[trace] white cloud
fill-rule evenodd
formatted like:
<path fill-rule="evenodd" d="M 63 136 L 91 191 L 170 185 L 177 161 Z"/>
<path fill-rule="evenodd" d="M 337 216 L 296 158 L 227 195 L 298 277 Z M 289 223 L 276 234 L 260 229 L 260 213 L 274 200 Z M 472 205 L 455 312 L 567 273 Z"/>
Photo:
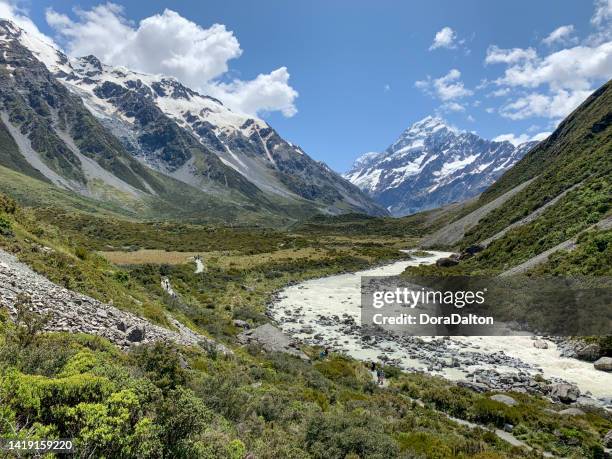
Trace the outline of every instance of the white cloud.
<path fill-rule="evenodd" d="M 516 120 L 532 117 L 562 118 L 568 115 L 572 111 L 591 94 L 591 90 L 583 90 L 569 91 L 561 89 L 551 94 L 530 93 L 515 100 L 500 108 L 500 113 L 505 117 Z"/>
<path fill-rule="evenodd" d="M 548 137 L 552 132 L 541 132 L 533 136 L 530 136 L 526 134 L 517 135 L 510 133 L 497 136 L 492 140 L 499 142 L 508 141 L 515 146 L 522 144 L 528 141 L 540 141 Z"/>
<path fill-rule="evenodd" d="M 391 86 L 389 84 L 385 84 L 384 87 L 384 92 L 387 92 L 391 90 Z"/>
<path fill-rule="evenodd" d="M 488 96 L 489 97 L 502 97 L 507 96 L 510 92 L 510 88 L 500 88 L 489 93 Z"/>
<path fill-rule="evenodd" d="M 576 38 L 572 36 L 574 32 L 574 25 L 565 25 L 559 27 L 553 31 L 545 38 L 541 41 L 546 45 L 551 46 L 557 43 L 576 43 Z"/>
<path fill-rule="evenodd" d="M 444 104 L 441 107 L 442 110 L 448 112 L 461 112 L 465 111 L 465 107 L 462 105 L 456 102 L 448 102 Z"/>
<path fill-rule="evenodd" d="M 517 146 L 529 140 L 529 138 L 526 134 L 522 134 L 518 136 L 514 135 L 516 134 L 508 133 L 510 134 L 503 134 L 496 137 L 491 140 L 498 142 L 508 141 L 514 145 L 515 146 Z"/>
<path fill-rule="evenodd" d="M 591 23 L 596 27 L 600 27 L 604 25 L 609 21 L 612 20 L 612 0 L 595 0 L 595 11 L 591 19 Z"/>
<path fill-rule="evenodd" d="M 603 43 L 612 39 L 612 0 L 595 0 L 595 8 L 594 13 L 591 19 L 591 23 L 596 31 L 587 38 L 586 42 L 592 45 L 595 45 Z"/>
<path fill-rule="evenodd" d="M 612 73 L 612 41 L 594 47 L 584 46 L 578 46 L 558 51 L 542 59 L 511 66 L 507 68 L 503 77 L 497 82 L 511 86 L 521 86 L 534 88 L 543 84 L 547 84 L 554 88 L 580 89 L 589 88 L 593 80 L 609 78 Z"/>
<path fill-rule="evenodd" d="M 438 98 L 443 101 L 447 101 L 473 95 L 473 91 L 465 88 L 463 83 L 460 79 L 461 75 L 460 71 L 456 69 L 451 69 L 447 75 L 436 79 L 432 79 L 428 76 L 426 80 L 420 80 L 415 82 L 415 86 L 429 94 Z"/>
<path fill-rule="evenodd" d="M 485 64 L 494 64 L 498 63 L 511 64 L 517 63 L 523 61 L 528 61 L 537 58 L 537 53 L 533 48 L 521 49 L 522 48 L 503 49 L 493 45 L 488 47 L 485 60 Z"/>
<path fill-rule="evenodd" d="M 505 50 L 493 46 L 489 48 L 485 63 L 504 63 L 506 67 L 502 76 L 494 81 L 499 89 L 490 94 L 515 94 L 513 99 L 499 109 L 501 115 L 511 119 L 523 119 L 531 117 L 545 117 L 557 120 L 564 118 L 587 98 L 597 86 L 609 79 L 612 74 L 612 0 L 596 0 L 594 14 L 591 21 L 596 30 L 585 38 L 579 46 L 575 45 L 577 39 L 574 35 L 574 27 L 570 25 L 561 26 L 544 39 L 543 43 L 549 45 L 565 43 L 573 45 L 539 57 L 532 48 Z"/>
<path fill-rule="evenodd" d="M 495 113 L 496 109 L 492 107 L 489 107 L 485 108 L 485 111 L 490 114 L 491 114 Z"/>
<path fill-rule="evenodd" d="M 456 43 L 455 43 L 457 36 L 453 29 L 447 26 L 446 26 L 436 33 L 432 44 L 428 50 L 434 50 L 440 48 L 447 48 L 451 49 L 456 47 Z"/>
<path fill-rule="evenodd" d="M 541 141 L 549 137 L 552 133 L 553 132 L 547 131 L 543 132 L 541 132 L 539 133 L 534 135 L 530 140 L 537 141 Z"/>
<path fill-rule="evenodd" d="M 122 7 L 112 3 L 107 3 L 88 10 L 75 9 L 76 20 L 50 9 L 46 13 L 47 22 L 53 27 L 71 55 L 78 56 L 90 54 L 96 55 L 101 61 L 113 65 L 121 65 L 142 72 L 174 76 L 186 85 L 219 98 L 230 108 L 252 115 L 263 112 L 280 111 L 286 116 L 293 116 L 297 111 L 294 103 L 298 93 L 289 85 L 287 68 L 282 67 L 268 74 L 261 74 L 251 81 L 234 80 L 224 84 L 218 81 L 229 69 L 228 62 L 241 56 L 242 52 L 238 39 L 223 24 L 215 24 L 208 28 L 204 28 L 169 9 L 144 19 L 137 24 L 128 21 L 124 16 Z"/>
<path fill-rule="evenodd" d="M 274 111 L 280 111 L 285 117 L 290 117 L 296 114 L 297 110 L 293 103 L 298 94 L 288 83 L 289 73 L 286 67 L 282 67 L 267 74 L 260 74 L 254 80 L 246 81 L 235 80 L 229 84 L 219 83 L 210 87 L 211 95 L 221 98 L 228 105 L 244 113 L 250 113 Z"/>
<path fill-rule="evenodd" d="M 29 18 L 26 11 L 19 8 L 9 1 L 4 0 L 0 0 L 0 18 L 8 19 L 13 21 L 17 25 L 30 34 L 48 43 L 55 45 L 52 39 L 41 33 L 38 28 Z"/>

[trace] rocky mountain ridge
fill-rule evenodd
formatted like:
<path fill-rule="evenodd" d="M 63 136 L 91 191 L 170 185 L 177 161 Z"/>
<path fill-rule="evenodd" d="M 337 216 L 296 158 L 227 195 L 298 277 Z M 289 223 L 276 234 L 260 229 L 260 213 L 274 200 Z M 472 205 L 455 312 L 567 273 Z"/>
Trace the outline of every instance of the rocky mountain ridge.
<path fill-rule="evenodd" d="M 128 201 L 136 204 L 144 199 L 163 199 L 178 207 L 185 204 L 185 195 L 195 195 L 194 201 L 212 200 L 255 212 L 262 208 L 265 212 L 295 216 L 317 212 L 332 213 L 355 211 L 380 215 L 386 213 L 355 187 L 323 164 L 312 159 L 298 147 L 284 140 L 262 120 L 232 112 L 216 99 L 199 94 L 172 78 L 135 72 L 125 68 L 106 66 L 94 56 L 72 58 L 40 38 L 27 33 L 9 21 L 0 21 L 0 46 L 3 50 L 0 77 L 4 102 L 1 108 L 3 132 L 16 143 L 11 161 L 3 157 L 1 164 L 31 176 L 97 199 L 111 199 L 123 205 Z"/>

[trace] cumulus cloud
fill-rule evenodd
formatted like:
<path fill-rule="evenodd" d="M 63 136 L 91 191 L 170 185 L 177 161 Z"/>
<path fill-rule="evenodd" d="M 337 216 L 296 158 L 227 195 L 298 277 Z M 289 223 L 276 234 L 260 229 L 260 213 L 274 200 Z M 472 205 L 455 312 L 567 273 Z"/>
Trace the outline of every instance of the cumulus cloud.
<path fill-rule="evenodd" d="M 508 141 L 514 145 L 515 146 L 517 146 L 529 140 L 529 138 L 526 134 L 522 134 L 517 136 L 515 134 L 509 133 L 507 134 L 503 134 L 493 138 L 493 141 L 499 142 Z"/>
<path fill-rule="evenodd" d="M 273 111 L 281 111 L 284 116 L 290 117 L 296 114 L 297 110 L 292 101 L 299 95 L 288 83 L 290 75 L 286 67 L 282 67 L 267 74 L 260 74 L 254 80 L 246 81 L 235 80 L 230 83 L 218 83 L 210 88 L 213 96 L 221 98 L 227 104 L 245 113 L 249 113 Z"/>
<path fill-rule="evenodd" d="M 612 20 L 612 0 L 596 0 L 594 13 L 591 19 L 591 23 L 596 27 L 600 27 Z"/>
<path fill-rule="evenodd" d="M 221 24 L 214 24 L 207 29 L 168 9 L 135 23 L 126 19 L 122 7 L 112 3 L 106 3 L 87 10 L 76 9 L 74 19 L 49 8 L 46 12 L 46 19 L 70 55 L 79 56 L 90 54 L 95 55 L 107 64 L 123 66 L 143 72 L 173 76 L 188 86 L 217 97 L 232 109 L 252 115 L 265 112 L 280 111 L 286 116 L 293 116 L 297 111 L 294 103 L 298 94 L 289 84 L 289 74 L 286 68 L 282 67 L 268 74 L 261 74 L 251 81 L 234 80 L 228 83 L 222 83 L 218 80 L 228 72 L 230 61 L 239 57 L 243 53 L 240 44 L 234 33 Z"/>
<path fill-rule="evenodd" d="M 473 91 L 466 88 L 460 79 L 461 75 L 460 71 L 456 69 L 451 69 L 447 75 L 436 79 L 432 79 L 428 76 L 426 80 L 420 80 L 415 83 L 416 87 L 433 96 L 438 98 L 444 102 L 472 95 Z"/>
<path fill-rule="evenodd" d="M 451 49 L 456 47 L 456 42 L 457 36 L 454 30 L 450 27 L 446 26 L 436 33 L 432 44 L 428 50 L 434 50 L 440 48 L 447 48 Z"/>
<path fill-rule="evenodd" d="M 570 91 L 561 89 L 551 94 L 530 93 L 515 100 L 500 108 L 500 114 L 505 117 L 516 120 L 524 119 L 532 117 L 562 118 L 566 116 L 591 94 L 592 90 L 582 90 Z"/>
<path fill-rule="evenodd" d="M 491 94 L 509 94 L 514 98 L 498 109 L 501 115 L 511 119 L 523 119 L 533 117 L 544 117 L 556 120 L 564 118 L 587 98 L 598 85 L 610 78 L 612 74 L 612 0 L 596 0 L 594 13 L 591 22 L 595 29 L 580 45 L 576 45 L 577 39 L 574 35 L 574 28 L 571 24 L 559 27 L 544 39 L 543 43 L 548 45 L 565 44 L 565 48 L 539 57 L 533 48 L 516 48 L 504 50 L 494 46 L 489 47 L 485 63 L 500 63 L 506 66 L 502 76 L 495 80 L 498 89 Z"/>
<path fill-rule="evenodd" d="M 565 25 L 559 27 L 553 31 L 546 37 L 541 41 L 545 44 L 549 46 L 553 46 L 555 44 L 559 44 L 576 43 L 577 39 L 573 37 L 574 29 L 574 25 Z"/>
<path fill-rule="evenodd" d="M 546 132 L 541 132 L 536 134 L 533 136 L 532 136 L 530 140 L 535 141 L 541 141 L 549 137 L 552 133 L 551 131 L 544 131 Z"/>
<path fill-rule="evenodd" d="M 594 47 L 584 46 L 578 46 L 561 50 L 551 54 L 542 59 L 530 61 L 507 68 L 504 75 L 498 82 L 511 86 L 521 86 L 534 88 L 543 84 L 547 84 L 554 88 L 563 88 L 580 89 L 589 88 L 593 80 L 609 78 L 612 73 L 612 41 Z"/>
<path fill-rule="evenodd" d="M 512 64 L 524 61 L 529 61 L 537 57 L 536 51 L 532 48 L 523 49 L 519 48 L 505 49 L 500 48 L 495 45 L 491 45 L 487 50 L 485 61 L 485 64 L 496 64 L 500 63 L 507 64 Z"/>
<path fill-rule="evenodd" d="M 526 134 L 515 135 L 514 133 L 503 134 L 496 137 L 492 140 L 499 142 L 508 141 L 515 146 L 517 146 L 529 141 L 540 141 L 548 137 L 552 132 L 541 132 L 533 136 L 530 136 Z"/>
<path fill-rule="evenodd" d="M 16 6 L 12 3 L 6 0 L 0 0 L 0 18 L 3 18 L 11 20 L 17 25 L 30 34 L 48 43 L 55 45 L 52 39 L 41 33 L 36 25 L 29 18 L 26 11 Z"/>

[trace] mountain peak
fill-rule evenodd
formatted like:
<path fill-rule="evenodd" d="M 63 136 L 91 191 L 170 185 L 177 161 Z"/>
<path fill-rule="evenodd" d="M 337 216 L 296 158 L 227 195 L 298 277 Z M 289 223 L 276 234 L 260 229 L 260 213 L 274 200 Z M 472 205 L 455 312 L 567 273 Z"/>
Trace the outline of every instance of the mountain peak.
<path fill-rule="evenodd" d="M 427 135 L 438 131 L 442 129 L 446 129 L 452 132 L 456 132 L 456 129 L 449 126 L 441 117 L 435 116 L 430 115 L 412 124 L 404 133 L 417 134 L 423 134 Z"/>
<path fill-rule="evenodd" d="M 345 177 L 366 192 L 395 215 L 403 215 L 444 205 L 453 201 L 468 199 L 481 192 L 506 170 L 516 163 L 535 143 L 528 143 L 515 147 L 509 142 L 497 142 L 484 139 L 475 134 L 456 129 L 437 116 L 427 116 L 408 127 L 393 144 L 382 153 L 361 155 Z"/>

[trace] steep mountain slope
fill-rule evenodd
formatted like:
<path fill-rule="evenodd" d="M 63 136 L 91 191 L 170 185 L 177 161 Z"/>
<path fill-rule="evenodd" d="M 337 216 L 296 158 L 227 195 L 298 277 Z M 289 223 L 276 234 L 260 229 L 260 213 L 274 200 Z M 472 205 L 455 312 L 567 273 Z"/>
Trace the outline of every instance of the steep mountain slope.
<path fill-rule="evenodd" d="M 50 44 L 24 32 L 8 20 L 0 23 L 0 46 L 3 50 L 0 66 L 1 114 L 0 139 L 12 146 L 1 157 L 0 164 L 28 175 L 94 198 L 136 204 L 145 201 L 159 211 L 172 206 L 176 212 L 187 214 L 204 202 L 218 202 L 241 211 L 299 217 L 317 212 L 357 211 L 380 214 L 385 213 L 355 187 L 296 147 L 286 142 L 264 122 L 231 112 L 217 100 L 198 94 L 172 79 L 103 66 L 93 55 L 78 59 L 69 58 Z"/>
<path fill-rule="evenodd" d="M 609 222 L 612 211 L 612 81 L 609 81 L 591 95 L 586 101 L 564 120 L 550 137 L 531 150 L 524 158 L 508 171 L 475 202 L 463 209 L 452 224 L 465 227 L 465 222 L 475 216 L 463 238 L 449 239 L 441 232 L 428 239 L 429 245 L 457 245 L 461 248 L 478 245 L 484 249 L 461 265 L 462 269 L 499 272 L 508 270 L 538 256 L 539 262 L 545 262 L 549 258 L 539 256 L 556 247 L 560 250 L 572 250 L 583 241 L 590 243 L 596 239 L 598 244 L 591 244 L 573 272 L 587 274 L 602 269 L 601 262 L 608 247 L 610 236 Z"/>
<path fill-rule="evenodd" d="M 436 117 L 426 117 L 403 132 L 397 141 L 381 154 L 368 153 L 357 160 L 345 177 L 366 192 L 395 215 L 404 215 L 441 206 L 456 201 L 462 201 L 475 196 L 487 188 L 506 170 L 518 161 L 536 142 L 527 142 L 515 148 L 510 142 L 496 142 L 483 139 L 473 133 L 457 131 Z"/>

